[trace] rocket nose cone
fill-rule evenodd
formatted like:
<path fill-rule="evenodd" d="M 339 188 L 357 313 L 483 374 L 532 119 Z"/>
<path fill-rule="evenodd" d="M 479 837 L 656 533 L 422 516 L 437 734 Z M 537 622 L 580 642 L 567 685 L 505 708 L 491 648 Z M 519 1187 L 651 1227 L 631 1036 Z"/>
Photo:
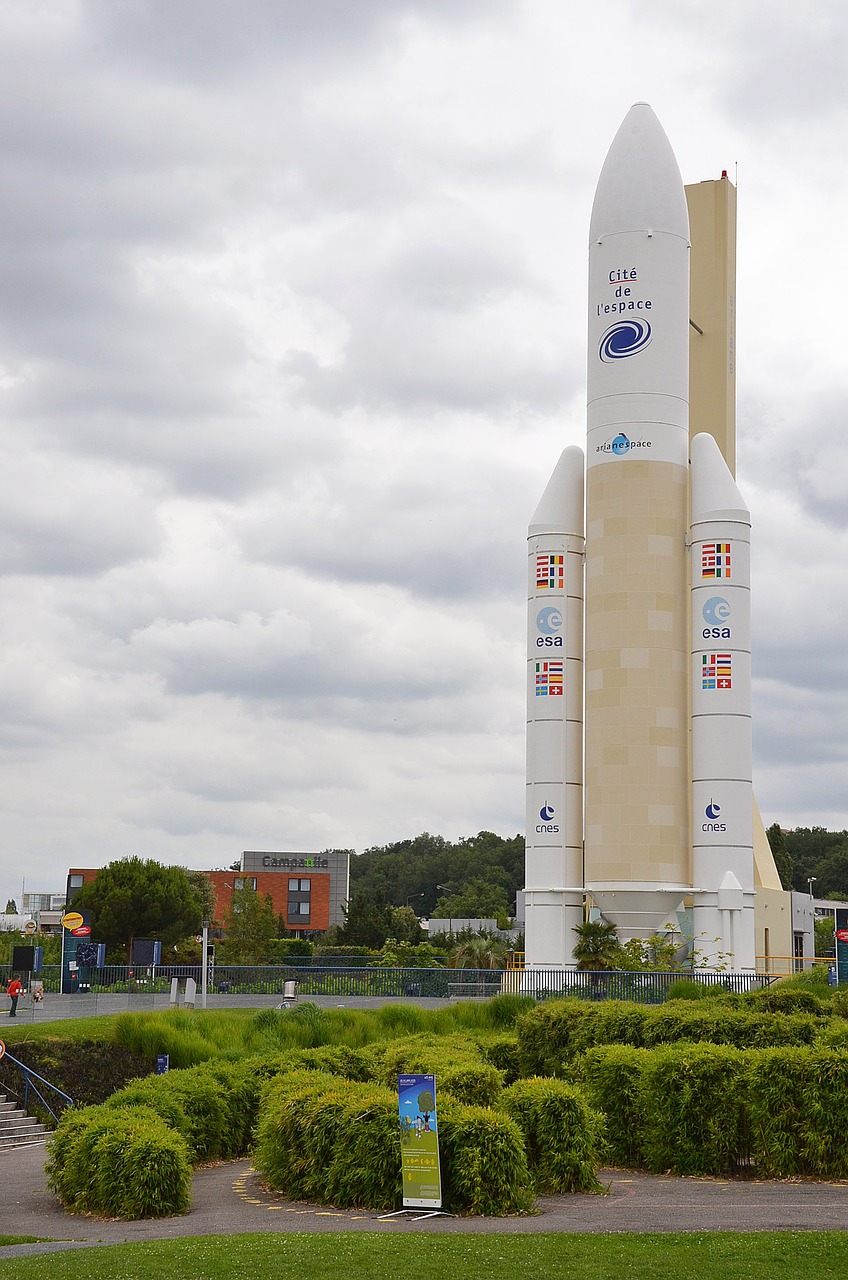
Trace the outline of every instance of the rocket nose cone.
<path fill-rule="evenodd" d="M 568 446 L 562 453 L 532 517 L 528 532 L 529 537 L 546 533 L 569 534 L 582 537 L 584 528 L 584 475 L 585 463 L 583 451 L 575 446 Z"/>
<path fill-rule="evenodd" d="M 749 511 L 714 437 L 708 433 L 697 433 L 690 442 L 691 519 L 692 525 L 714 518 L 733 519 L 750 524 Z"/>
<path fill-rule="evenodd" d="M 618 130 L 608 152 L 597 185 L 590 228 L 590 240 L 594 241 L 605 235 L 644 229 L 675 234 L 689 240 L 688 212 L 681 175 L 669 141 L 653 110 L 647 103 L 637 102 L 631 108 Z"/>

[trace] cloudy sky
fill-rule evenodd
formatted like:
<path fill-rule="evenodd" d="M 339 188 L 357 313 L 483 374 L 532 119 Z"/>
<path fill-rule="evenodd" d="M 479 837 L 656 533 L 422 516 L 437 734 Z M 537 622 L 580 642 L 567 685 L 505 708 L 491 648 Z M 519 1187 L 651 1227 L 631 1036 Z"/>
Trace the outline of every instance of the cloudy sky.
<path fill-rule="evenodd" d="M 632 101 L 648 99 L 665 125 L 687 183 L 739 172 L 739 480 L 755 516 L 756 785 L 766 824 L 848 826 L 847 363 L 843 352 L 842 243 L 848 219 L 848 7 L 840 0 L 805 6 L 772 0 L 190 0 L 7 0 L 0 10 L 1 283 L 0 292 L 0 896 L 63 888 L 66 869 L 133 854 L 200 868 L 227 865 L 244 849 L 364 848 L 430 831 L 447 837 L 523 830 L 525 526 L 563 445 L 584 441 L 586 238 L 594 185 L 609 143 Z"/>

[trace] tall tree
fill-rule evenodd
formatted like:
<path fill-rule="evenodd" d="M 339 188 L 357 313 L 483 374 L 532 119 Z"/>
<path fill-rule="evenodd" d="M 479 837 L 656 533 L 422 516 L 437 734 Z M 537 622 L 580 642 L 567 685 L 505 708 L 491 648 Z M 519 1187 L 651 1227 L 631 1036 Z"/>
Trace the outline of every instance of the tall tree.
<path fill-rule="evenodd" d="M 17 914 L 17 906 L 15 901 L 10 899 L 11 900 L 7 900 L 5 911 L 6 914 Z"/>
<path fill-rule="evenodd" d="M 214 888 L 211 881 L 205 872 L 191 869 L 184 869 L 189 882 L 199 899 L 201 911 L 201 921 L 211 922 L 215 916 L 216 901 Z"/>
<path fill-rule="evenodd" d="M 436 902 L 433 912 L 435 918 L 498 919 L 509 915 L 509 906 L 504 888 L 491 880 L 478 876 L 464 884 L 454 893 L 450 892 Z"/>
<path fill-rule="evenodd" d="M 277 931 L 277 919 L 270 894 L 261 894 L 249 887 L 234 891 L 230 908 L 223 922 L 225 936 L 219 947 L 220 958 L 225 963 L 248 965 L 267 963 L 271 942 Z"/>
<path fill-rule="evenodd" d="M 379 894 L 360 890 L 353 893 L 345 912 L 345 922 L 336 935 L 340 945 L 359 946 L 378 951 L 390 936 L 392 924 L 392 909 Z"/>
<path fill-rule="evenodd" d="M 133 939 L 138 938 L 156 938 L 167 944 L 177 943 L 187 935 L 198 933 L 202 918 L 201 902 L 185 871 L 177 867 L 164 866 L 154 861 L 132 857 L 112 862 L 98 872 L 96 879 L 83 885 L 73 898 L 73 908 L 90 912 L 93 938 L 111 947 L 118 946 L 125 948 L 127 960 L 131 960 Z"/>
<path fill-rule="evenodd" d="M 779 823 L 775 822 L 768 829 L 766 833 L 783 889 L 792 890 L 793 861 L 787 845 L 786 837 Z"/>

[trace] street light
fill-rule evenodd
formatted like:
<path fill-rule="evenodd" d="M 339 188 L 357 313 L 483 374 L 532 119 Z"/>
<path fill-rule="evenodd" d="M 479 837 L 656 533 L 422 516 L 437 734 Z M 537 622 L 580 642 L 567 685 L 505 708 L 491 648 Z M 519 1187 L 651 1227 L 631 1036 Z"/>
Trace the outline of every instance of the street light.
<path fill-rule="evenodd" d="M 426 896 L 426 894 L 423 890 L 422 892 L 411 895 L 407 897 L 406 902 L 406 906 L 409 907 L 410 902 L 412 898 L 418 898 Z"/>

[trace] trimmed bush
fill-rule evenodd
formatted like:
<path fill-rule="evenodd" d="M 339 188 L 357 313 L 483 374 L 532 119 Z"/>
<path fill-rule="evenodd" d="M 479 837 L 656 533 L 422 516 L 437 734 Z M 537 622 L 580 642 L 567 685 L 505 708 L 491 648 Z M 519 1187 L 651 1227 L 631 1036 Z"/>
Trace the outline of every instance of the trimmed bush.
<path fill-rule="evenodd" d="M 831 1012 L 841 1018 L 848 1018 L 848 988 L 841 986 L 833 991 L 830 1002 Z"/>
<path fill-rule="evenodd" d="M 437 1075 L 439 1096 L 447 1094 L 468 1105 L 488 1106 L 494 1103 L 503 1086 L 503 1076 L 497 1068 L 484 1061 L 480 1048 L 473 1038 L 459 1034 L 440 1037 L 424 1034 L 391 1040 L 380 1048 L 379 1056 L 375 1053 L 375 1076 L 385 1087 L 396 1088 L 398 1074 L 432 1073 Z"/>
<path fill-rule="evenodd" d="M 254 1142 L 253 1161 L 270 1187 L 296 1199 L 310 1199 L 322 1202 L 326 1171 L 331 1157 L 334 1138 L 329 1127 L 331 1116 L 326 1113 L 334 1108 L 339 1111 L 344 1105 L 345 1095 L 340 1078 L 319 1071 L 293 1070 L 269 1082 L 262 1096 Z M 322 1105 L 325 1115 L 317 1115 Z"/>
<path fill-rule="evenodd" d="M 376 1074 L 376 1064 L 375 1053 L 369 1049 L 358 1049 L 342 1045 L 328 1045 L 310 1049 L 292 1051 L 286 1058 L 299 1068 L 328 1072 L 359 1082 L 367 1082 L 373 1080 Z"/>
<path fill-rule="evenodd" d="M 221 1060 L 212 1060 L 195 1069 L 199 1076 L 206 1075 L 221 1088 L 223 1105 L 223 1124 L 220 1134 L 220 1159 L 231 1159 L 245 1154 L 250 1147 L 259 1104 L 260 1082 L 245 1061 L 234 1063 Z"/>
<path fill-rule="evenodd" d="M 517 1024 L 519 1062 L 525 1075 L 568 1076 L 570 1062 L 580 1054 L 600 1044 L 617 1043 L 646 1048 L 680 1042 L 725 1044 L 741 1048 L 813 1044 L 821 1031 L 821 1018 L 812 1013 L 784 1013 L 748 1010 L 717 999 L 699 999 L 649 1007 L 616 1000 L 593 1004 L 574 1000 L 551 1001 L 520 1017 Z M 802 998 L 810 996 L 808 992 L 798 992 Z"/>
<path fill-rule="evenodd" d="M 330 1163 L 327 1169 L 324 1198 L 333 1204 L 345 1207 L 393 1208 L 400 1205 L 402 1184 L 400 1142 L 397 1096 L 375 1085 L 357 1085 L 354 1096 L 347 1097 L 342 1108 L 335 1113 L 338 1124 L 338 1140 L 334 1144 Z"/>
<path fill-rule="evenodd" d="M 565 1064 L 577 1051 L 573 1040 L 585 1016 L 588 1005 L 575 999 L 548 1001 L 520 1015 L 516 1021 L 519 1058 L 524 1076 L 542 1075 L 555 1077 L 564 1075 Z"/>
<path fill-rule="evenodd" d="M 641 1078 L 649 1052 L 626 1045 L 611 1045 L 592 1048 L 574 1063 L 574 1074 L 584 1087 L 591 1105 L 603 1114 L 605 1121 L 604 1134 L 607 1158 L 614 1164 L 626 1167 L 639 1167 L 644 1163 L 643 1146 L 643 1131 L 644 1121 L 641 1093 Z"/>
<path fill-rule="evenodd" d="M 192 1151 L 194 1164 L 221 1158 L 227 1144 L 225 1138 L 228 1117 L 225 1091 L 222 1085 L 201 1068 L 193 1068 L 185 1071 L 169 1072 L 167 1077 L 159 1077 L 167 1082 L 163 1086 L 180 1104 L 188 1120 L 187 1140 Z"/>
<path fill-rule="evenodd" d="M 746 1055 L 728 1046 L 701 1044 L 659 1048 L 645 1055 L 639 1085 L 639 1105 L 643 1118 L 643 1154 L 647 1169 L 657 1173 L 670 1171 L 682 1175 L 722 1174 L 733 1170 L 739 1160 L 747 1156 L 748 1142 L 746 1127 Z"/>
<path fill-rule="evenodd" d="M 189 1142 L 190 1130 L 189 1120 L 181 1103 L 175 1095 L 161 1085 L 161 1077 L 152 1076 L 133 1082 L 107 1100 L 104 1107 L 112 1111 L 138 1107 L 155 1114 L 169 1127 Z"/>
<path fill-rule="evenodd" d="M 500 1071 L 505 1084 L 511 1084 L 521 1077 L 521 1066 L 518 1042 L 516 1034 L 505 1034 L 477 1040 L 479 1050 L 484 1059 Z"/>
<path fill-rule="evenodd" d="M 699 1002 L 691 1004 L 647 1009 L 642 1041 L 646 1047 L 683 1041 L 732 1045 L 738 1048 L 756 1048 L 770 1046 L 812 1044 L 821 1028 L 818 1019 L 809 1013 L 789 1014 L 753 1011 L 724 1007 L 718 1002 Z"/>
<path fill-rule="evenodd" d="M 529 1211 L 533 1202 L 532 1180 L 529 1173 L 522 1134 L 515 1122 L 505 1114 L 481 1107 L 466 1107 L 449 1100 L 439 1108 L 440 1155 L 445 1206 L 453 1212 L 472 1215 L 502 1215 Z"/>
<path fill-rule="evenodd" d="M 498 1106 L 517 1123 L 523 1135 L 528 1164 L 538 1192 L 547 1193 L 598 1191 L 602 1189 L 595 1172 L 599 1160 L 604 1118 L 591 1108 L 584 1094 L 574 1086 L 553 1079 L 535 1078 L 517 1082 L 503 1092 Z"/>
<path fill-rule="evenodd" d="M 765 1176 L 782 1177 L 800 1175 L 843 1178 L 848 1177 L 848 1148 L 844 1139 L 848 1128 L 848 1049 L 812 1048 L 763 1050 L 749 1059 L 749 1082 L 752 1150 L 760 1173 Z"/>
<path fill-rule="evenodd" d="M 772 1013 L 789 1014 L 805 1013 L 820 1017 L 826 1016 L 829 1011 L 828 1002 L 820 997 L 816 992 L 807 988 L 791 987 L 779 984 L 745 995 L 745 1007 Z"/>
<path fill-rule="evenodd" d="M 126 1219 L 171 1216 L 188 1212 L 191 1195 L 191 1165 L 187 1143 L 152 1111 L 142 1107 L 114 1108 L 102 1106 L 67 1112 L 60 1122 L 47 1159 L 48 1185 L 68 1207 L 76 1211 Z"/>
<path fill-rule="evenodd" d="M 136 1081 L 111 1097 L 105 1105 L 113 1109 L 139 1106 L 156 1112 L 165 1123 L 184 1138 L 191 1150 L 193 1164 L 220 1158 L 233 1158 L 244 1153 L 249 1147 L 258 1104 L 259 1082 L 247 1064 L 234 1064 L 219 1060 L 186 1070 L 178 1070 Z"/>

